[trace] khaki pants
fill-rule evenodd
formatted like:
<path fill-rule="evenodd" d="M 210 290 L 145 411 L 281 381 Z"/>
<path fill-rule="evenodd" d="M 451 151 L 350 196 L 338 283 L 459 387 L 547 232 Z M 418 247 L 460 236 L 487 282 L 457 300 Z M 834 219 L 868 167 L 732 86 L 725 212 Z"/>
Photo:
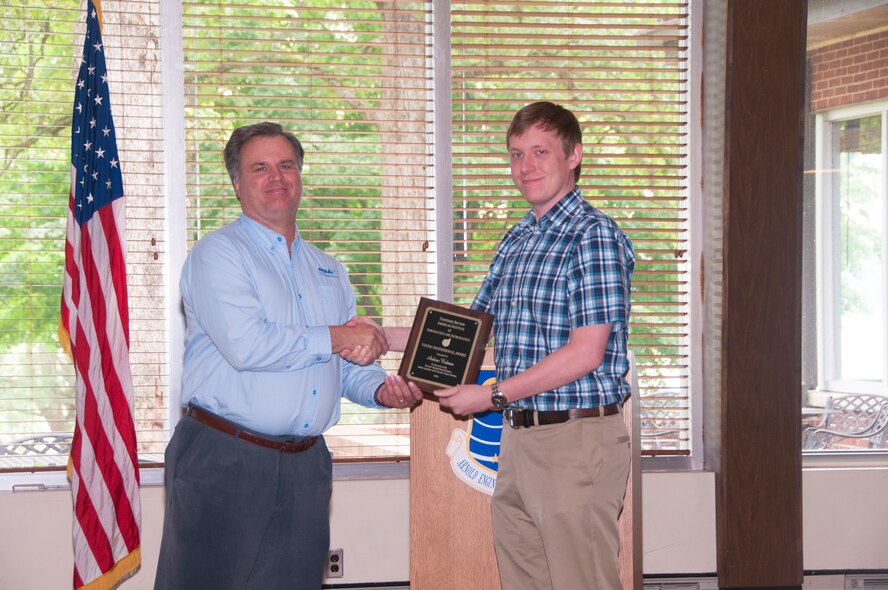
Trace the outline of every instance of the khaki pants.
<path fill-rule="evenodd" d="M 626 487 L 630 457 L 629 438 L 621 414 L 611 416 L 583 418 L 560 424 L 514 429 L 504 424 L 496 486 L 492 501 L 493 532 L 502 586 L 503 590 L 620 590 L 618 561 L 619 545 L 618 519 Z"/>

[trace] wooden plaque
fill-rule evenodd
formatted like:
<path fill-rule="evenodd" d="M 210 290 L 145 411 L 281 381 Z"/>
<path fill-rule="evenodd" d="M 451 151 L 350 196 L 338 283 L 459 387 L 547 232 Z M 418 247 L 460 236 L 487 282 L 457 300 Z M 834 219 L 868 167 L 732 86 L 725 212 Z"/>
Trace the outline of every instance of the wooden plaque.
<path fill-rule="evenodd" d="M 452 304 L 427 298 L 421 298 L 399 370 L 399 375 L 407 381 L 413 381 L 424 393 L 432 393 L 436 390 L 475 382 L 484 357 L 485 348 L 490 338 L 493 316 L 487 313 L 473 310 Z"/>

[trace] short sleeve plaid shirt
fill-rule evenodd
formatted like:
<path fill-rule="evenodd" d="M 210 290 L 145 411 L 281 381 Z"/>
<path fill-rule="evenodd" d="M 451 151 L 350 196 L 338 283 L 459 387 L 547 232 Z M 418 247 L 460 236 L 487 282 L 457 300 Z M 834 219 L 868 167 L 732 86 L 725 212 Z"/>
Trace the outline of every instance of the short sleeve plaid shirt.
<path fill-rule="evenodd" d="M 539 410 L 561 410 L 602 406 L 623 401 L 630 391 L 625 376 L 628 368 L 627 349 L 631 278 L 634 267 L 634 252 L 630 240 L 613 220 L 585 201 L 578 189 L 574 188 L 537 221 L 532 211 L 505 235 L 471 308 L 494 314 L 494 356 L 498 380 L 504 380 L 531 367 L 556 350 L 567 344 L 573 329 L 594 324 L 613 323 L 612 329 L 601 365 L 594 371 L 564 386 L 525 399 L 513 405 Z"/>

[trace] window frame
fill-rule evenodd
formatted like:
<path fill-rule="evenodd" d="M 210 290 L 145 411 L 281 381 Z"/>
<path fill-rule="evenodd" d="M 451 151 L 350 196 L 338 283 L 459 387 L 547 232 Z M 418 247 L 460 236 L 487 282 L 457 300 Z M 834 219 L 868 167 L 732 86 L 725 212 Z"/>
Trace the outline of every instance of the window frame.
<path fill-rule="evenodd" d="M 704 357 L 704 330 L 708 330 L 704 323 L 704 294 L 702 277 L 703 271 L 702 261 L 707 258 L 704 235 L 704 179 L 705 171 L 703 150 L 704 128 L 699 122 L 704 118 L 703 94 L 704 90 L 704 0 L 689 0 L 688 97 L 688 151 L 687 155 L 688 195 L 687 224 L 690 268 L 688 274 L 692 284 L 688 291 L 688 349 L 689 381 L 690 453 L 686 456 L 642 456 L 642 471 L 701 471 L 705 469 L 705 444 L 703 436 L 706 400 L 711 393 L 705 390 Z M 709 326 L 708 331 L 721 330 L 721 326 Z"/>
<path fill-rule="evenodd" d="M 832 249 L 839 232 L 834 208 L 825 206 L 832 195 L 825 177 L 831 164 L 832 123 L 882 113 L 883 187 L 884 196 L 888 195 L 888 100 L 835 108 L 818 113 L 814 117 L 813 128 L 814 170 L 814 268 L 815 279 L 813 285 L 816 309 L 813 322 L 816 326 L 813 346 L 816 358 L 816 370 L 812 376 L 816 381 L 814 388 L 802 392 L 804 406 L 824 408 L 828 397 L 836 395 L 881 393 L 888 396 L 888 390 L 878 391 L 878 387 L 858 387 L 860 381 L 838 381 L 828 379 L 834 369 L 835 352 L 833 331 L 827 328 L 834 326 L 835 309 L 832 296 L 835 292 L 835 269 L 833 263 Z M 809 449 L 802 449 L 802 469 L 858 469 L 881 468 L 888 466 L 888 449 Z M 886 207 L 883 229 L 888 244 L 888 207 Z M 886 318 L 882 337 L 888 339 L 888 316 Z M 884 258 L 886 265 L 885 274 L 888 278 L 888 258 Z M 888 303 L 888 284 L 886 284 L 885 298 Z"/>
<path fill-rule="evenodd" d="M 834 183 L 829 175 L 833 157 L 832 148 L 835 141 L 833 130 L 834 123 L 876 115 L 881 115 L 882 167 L 882 197 L 888 194 L 888 100 L 833 109 L 816 115 L 815 126 L 815 192 L 816 222 L 815 235 L 817 316 L 817 389 L 809 392 L 807 403 L 814 406 L 823 406 L 827 396 L 834 394 L 865 394 L 888 395 L 888 362 L 883 367 L 881 383 L 849 379 L 836 378 L 838 352 L 836 327 L 839 313 L 835 296 L 839 279 L 835 261 L 836 245 L 840 238 L 839 218 Z M 888 312 L 888 207 L 885 207 L 882 221 L 883 249 L 883 309 Z M 883 346 L 888 350 L 888 313 L 884 313 L 882 329 Z"/>

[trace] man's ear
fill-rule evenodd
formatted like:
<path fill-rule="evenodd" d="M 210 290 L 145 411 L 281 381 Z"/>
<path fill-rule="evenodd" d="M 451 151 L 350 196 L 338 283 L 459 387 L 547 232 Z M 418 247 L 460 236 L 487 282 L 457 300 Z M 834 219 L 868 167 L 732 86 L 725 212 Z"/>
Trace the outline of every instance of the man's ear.
<path fill-rule="evenodd" d="M 574 147 L 569 157 L 569 164 L 571 169 L 573 169 L 581 163 L 583 155 L 582 144 L 577 143 Z"/>

